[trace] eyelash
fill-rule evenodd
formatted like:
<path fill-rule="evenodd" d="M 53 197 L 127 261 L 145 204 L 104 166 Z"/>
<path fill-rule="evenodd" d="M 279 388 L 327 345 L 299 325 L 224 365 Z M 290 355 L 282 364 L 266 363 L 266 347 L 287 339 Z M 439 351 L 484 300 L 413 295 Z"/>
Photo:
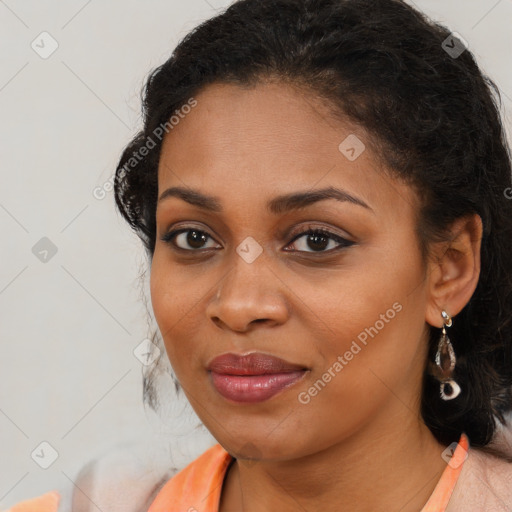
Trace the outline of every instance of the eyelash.
<path fill-rule="evenodd" d="M 322 235 L 340 244 L 338 247 L 324 251 L 295 251 L 301 253 L 320 254 L 329 254 L 349 247 L 355 243 L 331 232 L 324 228 L 314 228 L 308 226 L 307 230 L 294 235 L 294 237 L 287 246 L 306 235 Z M 165 233 L 160 239 L 164 242 L 171 246 L 173 250 L 190 253 L 203 251 L 209 249 L 184 249 L 177 246 L 174 242 L 174 238 L 180 234 L 195 230 L 197 233 L 206 235 L 208 238 L 213 239 L 207 232 L 193 227 L 187 227 Z M 295 252 L 293 251 L 286 251 L 289 252 Z"/>

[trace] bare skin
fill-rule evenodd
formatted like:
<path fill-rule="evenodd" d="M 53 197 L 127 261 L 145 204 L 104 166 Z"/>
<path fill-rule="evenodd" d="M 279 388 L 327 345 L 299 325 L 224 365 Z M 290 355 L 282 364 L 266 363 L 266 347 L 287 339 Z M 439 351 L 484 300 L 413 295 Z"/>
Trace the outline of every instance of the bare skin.
<path fill-rule="evenodd" d="M 168 357 L 188 399 L 209 431 L 230 454 L 237 458 L 226 475 L 219 510 L 223 512 L 296 511 L 409 512 L 422 510 L 446 466 L 440 454 L 446 448 L 435 439 L 420 417 L 421 383 L 427 356 L 427 327 L 443 325 L 442 309 L 455 318 L 475 291 L 480 269 L 481 220 L 477 215 L 458 220 L 452 228 L 452 242 L 434 245 L 432 258 L 424 267 L 414 229 L 418 200 L 412 188 L 386 175 L 363 129 L 330 116 L 325 104 L 312 96 L 284 84 L 270 83 L 246 89 L 233 85 L 212 84 L 195 96 L 198 104 L 165 138 L 161 154 L 158 181 L 159 195 L 170 187 L 181 186 L 217 197 L 224 212 L 210 212 L 171 196 L 157 202 L 157 240 L 151 270 L 151 299 Z M 228 401 L 213 387 L 206 366 L 213 357 L 228 352 L 245 353 L 257 350 L 309 368 L 303 380 L 261 403 L 241 404 Z M 326 187 L 342 188 L 369 206 L 327 199 L 296 210 L 275 214 L 268 211 L 265 203 L 280 195 Z M 323 228 L 353 243 L 344 245 L 326 237 L 324 250 L 308 242 L 308 236 L 295 237 L 311 228 Z M 191 246 L 185 232 L 173 239 L 182 251 L 159 239 L 169 231 L 186 227 L 205 232 L 204 244 Z M 352 133 L 367 146 L 357 159 L 350 161 L 338 147 Z M 235 250 L 250 235 L 264 251 L 249 264 Z M 376 330 L 352 357 L 343 357 L 372 325 Z M 331 368 L 329 382 L 316 393 L 307 391 Z M 332 369 L 341 354 L 346 364 L 338 372 Z"/>

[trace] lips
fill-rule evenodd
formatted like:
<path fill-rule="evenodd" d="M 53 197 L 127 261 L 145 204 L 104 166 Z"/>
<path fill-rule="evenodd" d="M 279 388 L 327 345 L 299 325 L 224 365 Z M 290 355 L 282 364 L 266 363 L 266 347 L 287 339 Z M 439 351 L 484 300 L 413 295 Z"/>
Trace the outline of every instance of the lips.
<path fill-rule="evenodd" d="M 243 355 L 230 353 L 219 356 L 212 360 L 208 367 L 212 384 L 219 393 L 228 400 L 235 403 L 252 403 L 267 400 L 301 380 L 309 370 L 302 365 L 295 364 L 276 357 L 260 353 L 254 353 Z"/>
<path fill-rule="evenodd" d="M 228 353 L 214 358 L 208 367 L 208 369 L 220 374 L 239 375 L 263 375 L 298 371 L 308 369 L 301 365 L 290 363 L 282 359 L 272 356 L 260 353 L 253 353 L 245 355 L 239 355 L 232 353 Z"/>

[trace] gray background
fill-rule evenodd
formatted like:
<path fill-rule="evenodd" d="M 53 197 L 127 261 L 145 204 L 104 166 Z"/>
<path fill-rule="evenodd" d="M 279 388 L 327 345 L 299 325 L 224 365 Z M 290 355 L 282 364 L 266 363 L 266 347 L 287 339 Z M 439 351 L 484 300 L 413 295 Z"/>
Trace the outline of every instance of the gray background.
<path fill-rule="evenodd" d="M 76 473 L 90 459 L 131 445 L 157 465 L 183 466 L 215 442 L 204 429 L 194 429 L 197 419 L 188 405 L 170 398 L 162 420 L 142 407 L 141 364 L 132 351 L 148 336 L 146 316 L 137 279 L 146 262 L 139 242 L 114 210 L 112 192 L 106 190 L 104 199 L 97 199 L 92 192 L 108 183 L 123 147 L 140 127 L 140 89 L 148 72 L 166 59 L 179 40 L 197 24 L 231 2 L 218 0 L 123 1 L 73 0 L 69 2 L 0 0 L 1 63 L 0 70 L 0 227 L 2 234 L 0 269 L 0 336 L 2 341 L 0 403 L 0 509 L 52 489 L 72 489 Z M 415 0 L 417 7 L 465 37 L 484 70 L 496 81 L 503 95 L 508 133 L 512 106 L 512 0 Z M 57 50 L 45 60 L 31 47 L 33 41 L 40 52 L 50 50 L 52 42 L 43 32 L 47 31 L 58 44 Z M 39 466 L 50 461 L 52 451 L 40 443 L 47 441 L 59 455 L 47 470 Z"/>

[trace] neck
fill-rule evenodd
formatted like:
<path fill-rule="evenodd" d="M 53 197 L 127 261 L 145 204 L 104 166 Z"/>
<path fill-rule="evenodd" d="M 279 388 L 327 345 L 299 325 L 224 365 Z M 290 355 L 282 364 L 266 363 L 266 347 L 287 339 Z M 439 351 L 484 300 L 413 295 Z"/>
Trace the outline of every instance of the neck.
<path fill-rule="evenodd" d="M 325 450 L 293 460 L 277 461 L 263 460 L 249 464 L 236 460 L 230 468 L 224 486 L 220 512 L 261 512 L 271 510 L 293 511 L 300 510 L 344 511 L 359 512 L 382 512 L 392 510 L 404 512 L 419 512 L 432 493 L 446 466 L 441 454 L 445 447 L 436 440 L 428 428 L 400 402 L 400 417 L 390 418 L 388 409 L 385 421 L 374 421 L 351 436 Z M 396 424 L 402 425 L 398 430 Z"/>

